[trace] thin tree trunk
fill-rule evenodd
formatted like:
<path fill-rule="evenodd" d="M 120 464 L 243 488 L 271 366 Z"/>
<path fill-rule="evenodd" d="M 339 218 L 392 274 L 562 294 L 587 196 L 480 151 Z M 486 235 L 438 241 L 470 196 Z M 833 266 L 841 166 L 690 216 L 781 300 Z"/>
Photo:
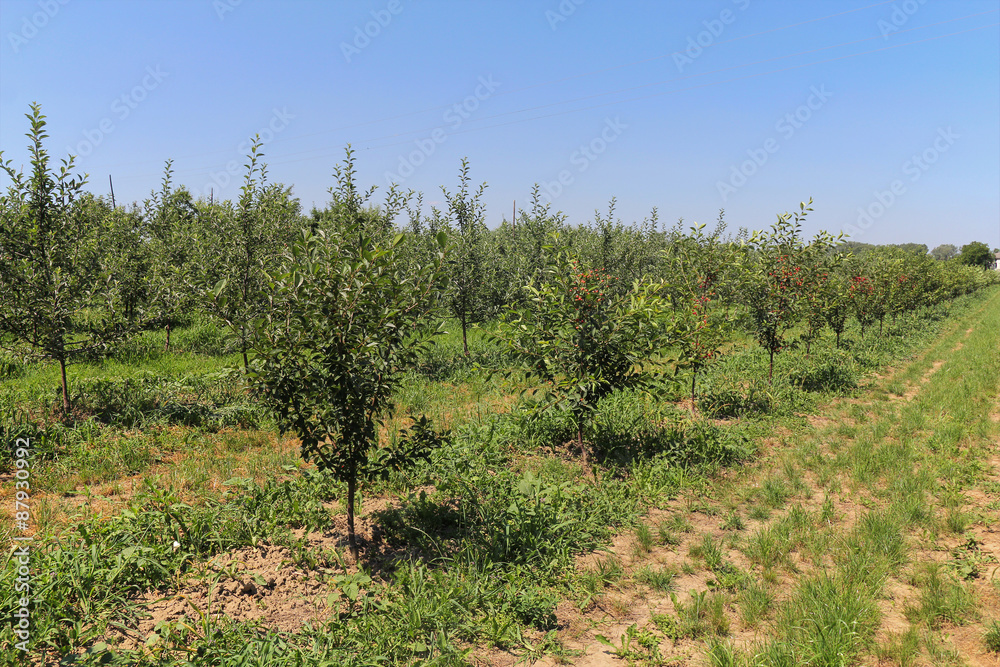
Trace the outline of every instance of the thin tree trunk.
<path fill-rule="evenodd" d="M 587 452 L 584 443 L 582 435 L 582 423 L 578 422 L 577 440 L 582 454 L 584 466 L 589 470 L 589 464 Z"/>
<path fill-rule="evenodd" d="M 249 371 L 248 359 L 245 342 L 242 349 L 242 357 L 244 362 L 245 372 L 248 373 Z"/>
<path fill-rule="evenodd" d="M 691 413 L 694 414 L 695 410 L 696 381 L 697 371 L 697 364 L 693 368 L 691 387 Z"/>
<path fill-rule="evenodd" d="M 461 321 L 462 333 L 463 347 L 465 356 L 469 356 L 469 350 L 467 340 L 467 327 L 466 314 L 464 309 L 463 309 L 460 316 Z"/>
<path fill-rule="evenodd" d="M 770 363 L 769 366 L 769 384 L 773 384 L 773 376 L 774 354 L 774 349 L 770 347 L 769 352 Z"/>
<path fill-rule="evenodd" d="M 169 324 L 165 326 L 166 336 L 166 341 L 165 343 L 164 352 L 168 352 L 170 345 L 170 328 Z"/>
<path fill-rule="evenodd" d="M 66 363 L 64 355 L 62 355 L 59 360 L 61 376 L 62 398 L 64 415 L 68 417 L 70 413 L 71 407 L 68 391 L 67 377 L 66 372 Z"/>
<path fill-rule="evenodd" d="M 840 331 L 836 331 L 836 346 L 839 350 L 841 346 L 841 333 Z"/>
<path fill-rule="evenodd" d="M 352 475 L 348 480 L 347 514 L 348 522 L 348 536 L 350 551 L 356 563 L 359 559 L 359 552 L 356 538 L 355 527 L 355 499 L 357 483 L 356 475 Z"/>

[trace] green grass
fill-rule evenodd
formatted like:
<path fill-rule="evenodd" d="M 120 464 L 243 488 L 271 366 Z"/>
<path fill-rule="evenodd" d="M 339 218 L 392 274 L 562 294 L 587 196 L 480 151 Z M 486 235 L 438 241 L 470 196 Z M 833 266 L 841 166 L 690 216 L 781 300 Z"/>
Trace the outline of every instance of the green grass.
<path fill-rule="evenodd" d="M 674 614 L 654 616 L 654 628 L 636 628 L 627 637 L 637 659 L 655 661 L 661 638 L 698 638 L 715 664 L 840 664 L 872 654 L 886 580 L 914 568 L 918 596 L 907 613 L 928 632 L 946 623 L 972 623 L 982 615 L 972 587 L 952 565 L 933 572 L 911 561 L 915 542 L 975 529 L 966 491 L 984 481 L 978 459 L 997 430 L 988 419 L 997 390 L 997 291 L 955 307 L 952 320 L 904 318 L 882 338 L 845 336 L 845 351 L 814 353 L 815 367 L 797 349 L 781 353 L 774 387 L 762 382 L 766 358 L 755 346 L 738 349 L 704 375 L 697 417 L 628 392 L 614 396 L 589 433 L 601 457 L 596 477 L 565 453 L 565 416 L 528 419 L 515 401 L 521 388 L 483 370 L 504 363 L 474 328 L 466 358 L 456 331 L 442 337 L 409 378 L 383 439 L 413 415 L 426 414 L 455 431 L 453 440 L 411 471 L 394 473 L 363 490 L 363 498 L 384 501 L 385 508 L 366 516 L 379 530 L 388 557 L 364 573 L 345 566 L 338 550 L 312 551 L 291 530 L 322 530 L 342 508 L 344 490 L 301 462 L 293 442 L 281 439 L 230 367 L 237 361 L 214 326 L 199 323 L 174 333 L 172 352 L 163 352 L 163 332 L 149 332 L 121 349 L 112 361 L 73 366 L 71 378 L 85 420 L 65 425 L 52 418 L 57 402 L 53 367 L 10 364 L 0 385 L 0 431 L 27 434 L 37 442 L 32 509 L 40 534 L 32 565 L 39 574 L 34 638 L 51 658 L 93 665 L 105 657 L 123 664 L 371 664 L 469 664 L 478 650 L 500 649 L 521 657 L 570 657 L 561 645 L 556 610 L 564 598 L 582 610 L 613 608 L 618 594 L 637 584 L 675 595 Z M 338 614 L 298 633 L 282 634 L 244 621 L 161 625 L 155 659 L 100 645 L 112 623 L 136 618 L 135 594 L 151 588 L 170 596 L 212 556 L 255 544 L 286 544 L 299 567 L 315 573 L 337 596 Z M 930 345 L 877 403 L 846 404 L 839 414 L 852 420 L 805 444 L 802 414 L 830 396 L 861 397 L 868 372 Z M 788 454 L 726 487 L 707 481 L 737 462 L 750 462 L 759 442 L 781 428 Z M 735 620 L 763 637 L 756 659 L 723 640 Z M 676 578 L 710 570 L 712 590 L 676 595 Z M 639 559 L 599 553 L 620 533 L 634 533 Z M 661 546 L 675 552 L 683 544 L 696 561 L 679 567 L 650 564 Z M 915 656 L 912 632 L 891 640 L 885 657 L 901 664 Z M 950 358 L 909 403 L 898 400 L 898 389 L 918 384 L 935 359 Z M 727 531 L 723 540 L 696 533 L 689 512 L 697 510 Z M 670 518 L 652 526 L 639 517 L 654 506 L 670 507 Z M 948 648 L 925 638 L 926 656 L 950 660 Z M 867 504 L 855 517 L 835 509 L 834 500 Z M 976 316 L 983 321 L 957 353 L 954 344 Z M 14 590 L 9 557 L 0 573 L 3 591 Z M 734 566 L 730 549 L 741 551 L 751 563 L 745 570 Z M 1000 632 L 995 621 L 981 633 L 987 646 Z M 597 552 L 589 567 L 578 568 L 577 557 Z M 972 548 L 953 560 L 975 565 Z M 813 480 L 823 480 L 821 504 Z M 749 531 L 744 521 L 766 522 Z M 739 417 L 719 424 L 714 416 Z"/>
<path fill-rule="evenodd" d="M 755 580 L 748 583 L 738 594 L 736 600 L 741 621 L 746 628 L 756 628 L 760 622 L 768 618 L 774 605 L 774 596 L 762 581 Z"/>
<path fill-rule="evenodd" d="M 916 665 L 920 652 L 921 641 L 917 628 L 911 627 L 907 631 L 893 634 L 887 637 L 885 642 L 876 647 L 875 654 L 882 660 L 889 660 L 900 667 L 912 667 Z"/>
<path fill-rule="evenodd" d="M 639 572 L 637 578 L 640 582 L 649 586 L 655 590 L 664 593 L 674 590 L 674 581 L 679 574 L 676 568 L 663 566 L 658 568 L 647 566 Z"/>
<path fill-rule="evenodd" d="M 638 550 L 642 553 L 649 553 L 652 549 L 654 543 L 654 539 L 652 531 L 646 523 L 640 523 L 637 527 L 635 532 Z"/>
<path fill-rule="evenodd" d="M 977 601 L 974 594 L 968 585 L 945 571 L 936 563 L 925 565 L 917 575 L 916 582 L 920 590 L 919 602 L 906 608 L 907 618 L 914 623 L 921 623 L 934 630 L 938 629 L 943 621 L 960 626 L 978 617 Z"/>
<path fill-rule="evenodd" d="M 678 636 L 682 637 L 697 638 L 728 635 L 730 630 L 730 622 L 725 612 L 728 598 L 724 593 L 717 593 L 690 591 L 687 600 L 679 600 L 676 595 L 671 595 L 677 618 L 677 628 Z"/>
<path fill-rule="evenodd" d="M 988 625 L 983 637 L 984 645 L 989 652 L 1000 653 L 1000 621 L 994 620 Z"/>

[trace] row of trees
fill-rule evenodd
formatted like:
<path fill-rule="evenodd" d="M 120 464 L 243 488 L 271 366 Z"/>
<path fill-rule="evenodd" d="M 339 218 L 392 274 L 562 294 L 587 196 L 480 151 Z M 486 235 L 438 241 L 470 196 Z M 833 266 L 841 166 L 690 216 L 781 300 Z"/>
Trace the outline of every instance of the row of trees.
<path fill-rule="evenodd" d="M 303 216 L 289 188 L 268 182 L 258 142 L 252 147 L 238 201 L 194 201 L 184 188 L 174 188 L 169 161 L 160 189 L 139 206 L 117 207 L 84 191 L 84 180 L 71 175 L 72 158 L 54 172 L 43 146 L 45 122 L 36 104 L 29 116 L 32 173 L 27 177 L 2 162 L 13 183 L 0 201 L 0 281 L 6 297 L 0 309 L 0 345 L 16 353 L 55 360 L 61 368 L 63 411 L 71 412 L 65 368 L 72 360 L 103 355 L 140 330 L 157 327 L 169 329 L 198 311 L 226 327 L 258 397 L 274 411 L 280 425 L 300 436 L 304 455 L 348 484 L 350 539 L 354 551 L 353 502 L 358 482 L 414 460 L 441 439 L 424 419 L 403 433 L 392 452 L 377 448 L 377 433 L 391 412 L 399 380 L 436 333 L 445 313 L 457 319 L 464 335 L 477 322 L 499 319 L 494 342 L 507 350 L 515 368 L 546 388 L 540 407 L 568 407 L 576 425 L 578 445 L 585 454 L 584 429 L 601 398 L 623 388 L 663 387 L 664 371 L 689 372 L 693 410 L 698 372 L 718 358 L 736 329 L 750 333 L 773 359 L 786 346 L 802 341 L 807 349 L 827 326 L 839 341 L 850 317 L 866 329 L 905 312 L 980 288 L 996 275 L 952 260 L 944 262 L 897 247 L 876 248 L 856 255 L 843 252 L 842 239 L 822 233 L 807 242 L 801 232 L 812 202 L 781 216 L 769 231 L 728 235 L 722 213 L 712 231 L 703 226 L 658 229 L 656 212 L 637 226 L 627 227 L 615 218 L 615 201 L 589 225 L 573 227 L 542 203 L 536 188 L 530 208 L 495 230 L 486 228 L 482 186 L 472 186 L 468 163 L 463 161 L 456 191 L 444 190 L 446 208 L 423 215 L 421 195 L 390 189 L 379 204 L 373 203 L 374 189 L 358 189 L 352 151 L 335 171 L 330 205 Z"/>
<path fill-rule="evenodd" d="M 925 244 L 906 243 L 902 244 L 891 244 L 890 247 L 923 256 L 929 254 L 931 258 L 940 261 L 955 259 L 962 264 L 985 268 L 994 268 L 996 254 L 1000 253 L 1000 248 L 991 249 L 986 243 L 974 241 L 959 248 L 952 244 L 942 244 L 929 251 Z M 847 241 L 842 244 L 844 249 L 849 250 L 856 255 L 862 255 L 869 251 L 886 246 L 878 246 L 859 242 Z"/>
<path fill-rule="evenodd" d="M 672 312 L 686 332 L 682 365 L 696 372 L 715 356 L 726 327 L 741 323 L 773 354 L 783 347 L 786 333 L 803 324 L 806 347 L 828 325 L 839 338 L 849 314 L 864 328 L 906 308 L 951 297 L 967 288 L 972 278 L 953 265 L 982 265 L 978 244 L 970 244 L 954 259 L 936 263 L 923 246 L 868 246 L 822 236 L 804 244 L 800 228 L 808 208 L 784 219 L 769 233 L 727 235 L 722 212 L 713 229 L 660 226 L 656 210 L 639 224 L 626 226 L 615 216 L 615 200 L 589 224 L 573 226 L 543 203 L 536 186 L 530 205 L 515 219 L 490 230 L 485 224 L 484 185 L 473 186 L 468 161 L 462 162 L 456 190 L 443 189 L 445 207 L 424 214 L 422 195 L 392 189 L 376 204 L 373 190 L 358 189 L 352 151 L 335 170 L 330 205 L 304 216 L 289 187 L 269 183 L 259 144 L 252 147 L 238 201 L 195 201 L 184 187 L 175 187 L 169 160 L 159 190 L 130 209 L 85 192 L 83 179 L 72 175 L 72 157 L 55 172 L 44 149 L 45 119 L 33 104 L 29 131 L 32 171 L 28 177 L 3 164 L 12 183 L 2 201 L 2 257 L 0 275 L 4 286 L 14 286 L 0 315 L 4 344 L 65 364 L 104 354 L 134 332 L 155 326 L 169 330 L 199 311 L 225 325 L 248 370 L 254 323 L 271 311 L 270 287 L 263 276 L 278 268 L 302 228 L 329 233 L 349 224 L 380 243 L 402 230 L 410 239 L 399 251 L 408 266 L 424 265 L 436 256 L 441 231 L 451 240 L 443 270 L 448 280 L 439 301 L 459 322 L 465 342 L 469 326 L 496 319 L 506 308 L 527 306 L 542 284 L 554 248 L 574 255 L 582 270 L 600 270 L 609 278 L 608 290 L 620 298 L 630 293 L 638 280 L 659 279 Z M 69 392 L 63 383 L 64 410 L 69 411 Z"/>

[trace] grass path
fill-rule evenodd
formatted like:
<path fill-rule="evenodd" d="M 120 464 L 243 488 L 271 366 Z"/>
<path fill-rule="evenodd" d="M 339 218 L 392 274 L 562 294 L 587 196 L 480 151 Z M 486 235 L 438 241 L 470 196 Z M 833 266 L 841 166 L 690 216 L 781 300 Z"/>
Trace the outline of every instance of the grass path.
<path fill-rule="evenodd" d="M 551 656 L 536 664 L 612 665 L 617 664 L 812 665 L 1000 665 L 1000 638 L 1000 360 L 1000 295 L 1000 291 L 948 324 L 944 333 L 911 361 L 879 377 L 862 398 L 832 400 L 805 426 L 793 428 L 768 443 L 756 464 L 720 475 L 707 485 L 650 512 L 637 531 L 617 536 L 609 552 L 589 555 L 579 560 L 579 599 L 558 609 L 565 655 Z"/>

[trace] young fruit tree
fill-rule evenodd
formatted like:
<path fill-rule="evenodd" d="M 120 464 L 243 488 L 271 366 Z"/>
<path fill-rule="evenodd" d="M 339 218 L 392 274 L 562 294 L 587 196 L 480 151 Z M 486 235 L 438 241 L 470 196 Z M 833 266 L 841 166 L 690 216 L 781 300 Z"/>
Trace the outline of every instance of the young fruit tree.
<path fill-rule="evenodd" d="M 198 209 L 190 194 L 184 187 L 176 188 L 172 186 L 172 160 L 167 160 L 159 192 L 153 192 L 143 203 L 150 265 L 147 276 L 149 320 L 151 325 L 164 327 L 166 335 L 164 351 L 170 350 L 171 328 L 183 320 L 186 314 L 194 309 L 194 293 L 186 287 L 195 269 L 195 259 L 198 255 Z"/>
<path fill-rule="evenodd" d="M 806 343 L 806 355 L 810 354 L 812 343 L 818 339 L 824 327 L 828 324 L 838 324 L 838 308 L 846 315 L 846 307 L 841 307 L 836 301 L 837 284 L 830 286 L 832 276 L 836 271 L 842 259 L 842 255 L 832 253 L 828 247 L 822 244 L 813 243 L 805 249 L 802 265 L 802 298 L 804 329 L 800 337 Z M 843 329 L 842 323 L 839 328 L 833 328 L 839 345 L 839 336 Z"/>
<path fill-rule="evenodd" d="M 587 456 L 583 435 L 588 420 L 597 411 L 599 401 L 616 390 L 628 388 L 653 389 L 662 375 L 649 367 L 675 340 L 673 320 L 665 318 L 666 302 L 661 294 L 662 284 L 649 281 L 634 284 L 626 295 L 616 291 L 607 273 L 597 269 L 586 271 L 565 251 L 552 256 L 546 272 L 547 280 L 538 287 L 525 286 L 529 293 L 528 306 L 522 309 L 509 308 L 501 317 L 495 340 L 505 348 L 526 376 L 545 385 L 538 409 L 558 408 L 570 411 L 576 432 L 576 439 L 586 466 Z"/>
<path fill-rule="evenodd" d="M 32 355 L 57 362 L 60 368 L 63 413 L 68 415 L 71 408 L 66 372 L 66 366 L 74 360 L 103 351 L 130 332 L 117 307 L 120 287 L 106 265 L 101 243 L 110 223 L 105 215 L 91 215 L 101 207 L 80 206 L 85 177 L 70 177 L 74 159 L 64 160 L 57 174 L 50 168 L 49 157 L 43 146 L 46 122 L 38 104 L 32 104 L 28 136 L 32 171 L 27 177 L 0 156 L 0 166 L 12 182 L 0 200 L 0 282 L 6 290 L 0 303 L 0 344 L 16 353 Z"/>
<path fill-rule="evenodd" d="M 690 389 L 691 411 L 695 411 L 696 395 L 696 381 L 698 372 L 718 359 L 725 340 L 729 325 L 728 315 L 722 307 L 718 290 L 730 261 L 728 246 L 721 241 L 721 232 L 724 228 L 722 213 L 715 231 L 705 234 L 705 224 L 692 226 L 689 233 L 675 228 L 671 245 L 664 253 L 664 268 L 677 322 L 677 350 L 676 371 L 689 369 L 691 373 Z"/>
<path fill-rule="evenodd" d="M 851 313 L 852 305 L 849 292 L 849 282 L 842 270 L 831 273 L 823 285 L 823 289 L 820 296 L 822 303 L 822 310 L 826 324 L 831 328 L 835 335 L 836 347 L 841 348 L 841 337 L 846 327 L 847 322 Z M 838 268 L 842 261 L 838 259 Z"/>
<path fill-rule="evenodd" d="M 470 167 L 467 159 L 462 159 L 458 190 L 453 194 L 442 186 L 442 190 L 448 205 L 448 212 L 452 225 L 453 248 L 448 261 L 450 292 L 450 311 L 460 322 L 464 354 L 469 355 L 467 331 L 469 325 L 483 321 L 487 317 L 488 306 L 487 291 L 493 286 L 489 274 L 484 248 L 484 241 L 488 232 L 485 222 L 485 210 L 482 201 L 486 186 L 484 182 L 473 194 L 470 189 Z"/>
<path fill-rule="evenodd" d="M 810 258 L 826 252 L 839 240 L 823 232 L 819 233 L 810 244 L 804 244 L 801 238 L 802 226 L 813 202 L 801 203 L 799 212 L 780 214 L 769 232 L 754 234 L 749 241 L 745 260 L 742 296 L 746 309 L 745 317 L 748 329 L 769 355 L 769 382 L 773 382 L 774 357 L 785 345 L 785 335 L 798 324 L 804 309 L 803 297 L 807 284 L 804 266 Z"/>
<path fill-rule="evenodd" d="M 254 323 L 268 311 L 265 272 L 275 268 L 279 253 L 275 251 L 287 244 L 299 222 L 298 207 L 287 188 L 277 184 L 268 184 L 259 138 L 254 138 L 246 166 L 247 172 L 236 206 L 211 207 L 212 214 L 218 214 L 218 219 L 202 221 L 207 242 L 199 244 L 202 255 L 194 262 L 197 272 L 193 281 L 202 309 L 211 317 L 225 326 L 243 359 L 245 372 L 249 370 L 248 356 L 255 330 Z"/>
<path fill-rule="evenodd" d="M 411 368 L 436 331 L 427 325 L 442 284 L 446 235 L 438 235 L 438 253 L 429 264 L 417 267 L 403 261 L 403 234 L 386 244 L 376 243 L 355 224 L 336 230 L 303 230 L 283 270 L 270 276 L 271 304 L 257 324 L 251 376 L 264 403 L 275 412 L 282 430 L 291 430 L 299 436 L 303 457 L 347 485 L 347 511 L 350 549 L 356 560 L 359 552 L 355 535 L 355 503 L 358 484 L 415 460 L 441 439 L 423 418 L 404 434 L 401 444 L 394 448 L 379 448 L 379 428 L 391 414 L 394 395 L 407 368 Z"/>

